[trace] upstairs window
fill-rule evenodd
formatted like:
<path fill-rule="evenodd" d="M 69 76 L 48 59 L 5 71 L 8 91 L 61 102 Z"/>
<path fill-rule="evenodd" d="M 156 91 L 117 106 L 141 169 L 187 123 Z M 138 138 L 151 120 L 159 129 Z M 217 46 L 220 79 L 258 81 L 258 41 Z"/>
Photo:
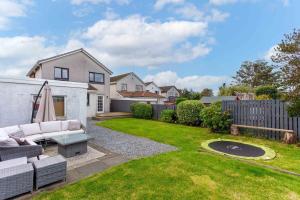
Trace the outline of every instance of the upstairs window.
<path fill-rule="evenodd" d="M 127 91 L 127 84 L 121 84 L 121 91 Z"/>
<path fill-rule="evenodd" d="M 69 79 L 69 69 L 67 68 L 55 67 L 54 70 L 54 78 L 55 80 L 59 80 L 68 81 Z"/>
<path fill-rule="evenodd" d="M 104 84 L 104 74 L 102 73 L 89 72 L 89 82 L 92 83 Z"/>
<path fill-rule="evenodd" d="M 143 86 L 141 85 L 136 85 L 136 91 L 143 91 Z"/>

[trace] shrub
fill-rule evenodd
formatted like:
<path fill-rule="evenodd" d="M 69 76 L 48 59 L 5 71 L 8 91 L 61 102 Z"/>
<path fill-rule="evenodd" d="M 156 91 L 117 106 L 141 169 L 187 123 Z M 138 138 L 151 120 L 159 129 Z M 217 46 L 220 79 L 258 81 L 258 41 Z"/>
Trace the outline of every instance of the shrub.
<path fill-rule="evenodd" d="M 229 130 L 232 120 L 231 121 L 230 116 L 228 112 L 222 112 L 222 110 L 220 104 L 212 104 L 211 106 L 207 107 L 206 107 L 201 111 L 200 116 L 203 126 L 204 126 L 213 130 L 214 132 L 225 131 Z"/>
<path fill-rule="evenodd" d="M 257 96 L 266 95 L 270 97 L 270 99 L 277 99 L 279 96 L 277 88 L 274 86 L 260 86 L 256 88 L 255 91 L 255 95 Z"/>
<path fill-rule="evenodd" d="M 180 102 L 188 100 L 189 99 L 182 97 L 180 97 L 176 99 L 176 104 L 177 106 Z"/>
<path fill-rule="evenodd" d="M 152 117 L 152 106 L 150 104 L 140 103 L 134 103 L 130 105 L 130 108 L 133 115 L 133 117 L 138 118 L 147 119 L 151 119 Z"/>
<path fill-rule="evenodd" d="M 299 117 L 300 115 L 300 99 L 295 99 L 297 100 L 292 100 L 289 106 L 288 105 L 288 109 L 287 109 L 289 117 Z"/>
<path fill-rule="evenodd" d="M 271 100 L 272 99 L 269 95 L 263 94 L 265 95 L 260 95 L 255 97 L 256 100 Z"/>
<path fill-rule="evenodd" d="M 200 120 L 199 115 L 204 106 L 199 100 L 187 100 L 182 102 L 177 105 L 177 112 L 178 122 L 182 124 L 193 125 L 200 125 Z"/>
<path fill-rule="evenodd" d="M 165 110 L 163 110 L 160 115 L 160 119 L 161 121 L 171 123 L 176 121 L 177 115 L 176 117 L 176 112 L 175 110 L 167 109 Z"/>

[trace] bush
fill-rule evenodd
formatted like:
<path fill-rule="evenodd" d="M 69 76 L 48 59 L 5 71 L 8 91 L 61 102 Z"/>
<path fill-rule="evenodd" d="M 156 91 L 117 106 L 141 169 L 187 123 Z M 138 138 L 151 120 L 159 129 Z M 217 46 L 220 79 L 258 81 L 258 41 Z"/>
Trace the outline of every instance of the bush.
<path fill-rule="evenodd" d="M 199 115 L 204 106 L 199 100 L 187 100 L 182 102 L 177 105 L 177 112 L 178 122 L 182 124 L 193 125 L 200 125 L 200 120 Z"/>
<path fill-rule="evenodd" d="M 175 110 L 167 109 L 165 110 L 163 110 L 160 115 L 160 120 L 164 122 L 172 123 L 176 121 L 177 117 L 176 115 L 176 111 Z"/>
<path fill-rule="evenodd" d="M 256 100 L 271 100 L 272 98 L 268 95 L 267 95 L 263 94 L 265 95 L 260 95 L 255 97 Z"/>
<path fill-rule="evenodd" d="M 206 107 L 201 111 L 200 116 L 203 126 L 204 126 L 213 130 L 212 131 L 216 132 L 225 131 L 229 130 L 232 120 L 231 121 L 230 116 L 228 112 L 222 112 L 222 110 L 220 104 L 213 104 L 208 107 Z"/>
<path fill-rule="evenodd" d="M 176 104 L 177 106 L 180 102 L 188 100 L 189 99 L 182 97 L 178 97 L 180 98 L 176 98 Z"/>
<path fill-rule="evenodd" d="M 133 115 L 133 117 L 138 118 L 147 119 L 151 119 L 152 117 L 152 105 L 143 103 L 134 103 L 130 105 L 130 108 Z"/>
<path fill-rule="evenodd" d="M 260 86 L 256 88 L 255 91 L 255 95 L 257 96 L 266 95 L 270 97 L 270 99 L 277 99 L 279 96 L 277 88 L 274 86 Z"/>
<path fill-rule="evenodd" d="M 288 107 L 288 111 L 287 109 L 289 117 L 299 117 L 300 115 L 300 99 L 295 99 L 297 100 L 292 100 L 289 106 Z"/>

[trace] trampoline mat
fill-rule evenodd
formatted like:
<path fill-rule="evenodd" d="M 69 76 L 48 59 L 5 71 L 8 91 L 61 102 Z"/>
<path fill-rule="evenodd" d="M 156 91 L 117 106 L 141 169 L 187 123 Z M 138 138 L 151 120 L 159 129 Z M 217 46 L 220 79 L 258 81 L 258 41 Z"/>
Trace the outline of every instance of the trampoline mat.
<path fill-rule="evenodd" d="M 251 145 L 238 142 L 228 141 L 216 141 L 208 144 L 209 147 L 217 151 L 222 152 L 228 154 L 246 157 L 257 157 L 261 156 L 265 154 L 265 152 L 262 148 Z"/>

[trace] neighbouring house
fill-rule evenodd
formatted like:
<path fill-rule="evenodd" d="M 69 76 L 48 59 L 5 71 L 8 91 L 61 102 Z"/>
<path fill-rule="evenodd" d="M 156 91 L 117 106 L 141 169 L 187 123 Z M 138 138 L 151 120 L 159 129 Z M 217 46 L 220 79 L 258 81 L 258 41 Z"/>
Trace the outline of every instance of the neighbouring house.
<path fill-rule="evenodd" d="M 82 48 L 76 50 L 37 61 L 27 74 L 28 77 L 39 79 L 56 80 L 68 82 L 75 82 L 86 83 L 88 84 L 87 93 L 86 100 L 87 98 L 87 117 L 93 117 L 99 113 L 110 112 L 110 75 L 113 73 L 109 69 L 90 54 Z M 67 102 L 63 97 L 57 101 L 62 101 Z"/>
<path fill-rule="evenodd" d="M 116 76 L 110 78 L 110 95 L 112 100 L 127 100 L 141 102 L 149 103 L 153 104 L 158 103 L 163 103 L 163 99 L 165 98 L 157 93 L 151 92 L 146 90 L 146 85 L 135 73 L 131 72 L 127 73 Z"/>
<path fill-rule="evenodd" d="M 161 91 L 159 87 L 152 81 L 153 82 L 145 82 L 146 90 L 146 91 L 158 94 L 161 94 Z"/>
<path fill-rule="evenodd" d="M 33 108 L 35 99 L 39 91 L 45 80 L 41 79 L 34 79 L 28 78 L 24 79 L 8 78 L 0 78 L 0 92 L 1 96 L 0 101 L 0 127 L 10 126 L 18 124 L 23 124 L 30 123 L 31 121 L 32 110 L 37 111 L 39 101 L 36 108 Z M 86 101 L 88 83 L 66 82 L 50 80 L 48 82 L 51 89 L 54 102 L 55 111 L 58 119 L 60 120 L 69 119 L 79 119 L 83 125 L 86 125 L 87 112 Z"/>
<path fill-rule="evenodd" d="M 201 98 L 200 101 L 202 103 L 207 106 L 208 106 L 213 103 L 229 100 L 238 100 L 238 97 L 234 96 L 212 96 L 208 97 L 210 96 L 205 96 Z"/>
<path fill-rule="evenodd" d="M 162 86 L 164 87 L 160 87 L 161 93 L 161 95 L 165 97 L 168 100 L 164 103 L 175 103 L 177 97 L 180 97 L 180 91 L 174 86 Z"/>

